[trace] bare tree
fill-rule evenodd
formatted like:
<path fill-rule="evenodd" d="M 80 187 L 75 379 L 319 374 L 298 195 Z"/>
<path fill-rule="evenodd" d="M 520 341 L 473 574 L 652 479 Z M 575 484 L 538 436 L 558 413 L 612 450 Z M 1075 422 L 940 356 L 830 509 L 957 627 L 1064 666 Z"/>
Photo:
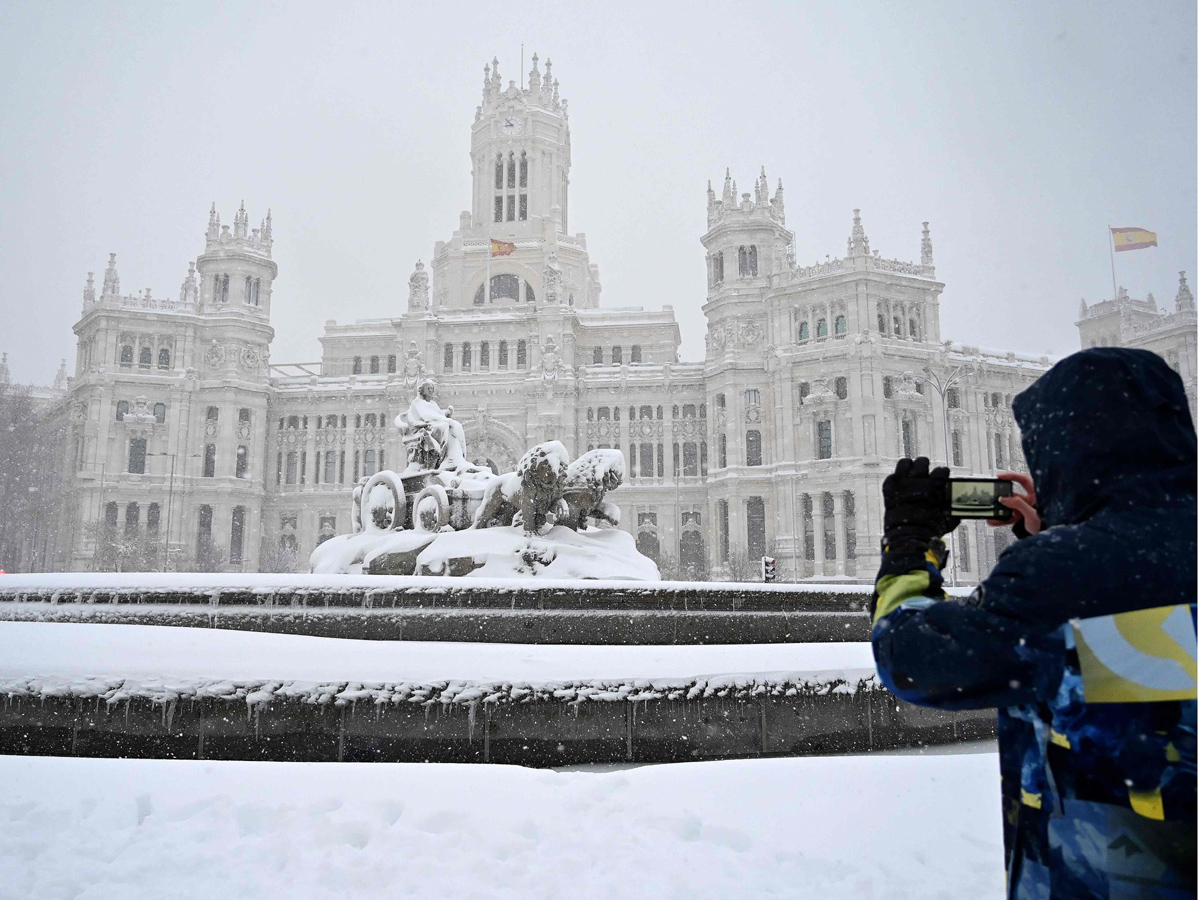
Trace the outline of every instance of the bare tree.
<path fill-rule="evenodd" d="M 264 548 L 260 558 L 259 571 L 263 573 L 297 573 L 300 569 L 299 553 L 296 548 L 288 546 L 271 545 Z"/>
<path fill-rule="evenodd" d="M 59 460 L 63 429 L 61 420 L 51 409 L 40 413 L 28 387 L 0 382 L 0 570 L 11 571 L 31 570 L 39 567 L 38 545 L 45 543 L 49 535 L 53 503 L 52 496 L 54 486 L 62 480 L 55 470 Z"/>
<path fill-rule="evenodd" d="M 157 571 L 160 567 L 162 546 L 160 538 L 156 532 L 122 526 L 104 521 L 98 521 L 86 524 L 84 530 L 85 537 L 94 547 L 92 562 L 95 571 L 119 572 L 142 572 Z"/>
<path fill-rule="evenodd" d="M 227 561 L 225 554 L 209 537 L 199 540 L 196 553 L 191 562 L 190 570 L 199 573 L 212 573 L 224 571 Z"/>

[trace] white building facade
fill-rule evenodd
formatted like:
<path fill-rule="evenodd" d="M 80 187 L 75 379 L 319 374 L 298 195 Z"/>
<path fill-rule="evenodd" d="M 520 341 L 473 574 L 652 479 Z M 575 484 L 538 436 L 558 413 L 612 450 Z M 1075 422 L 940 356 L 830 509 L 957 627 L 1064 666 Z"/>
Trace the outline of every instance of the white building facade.
<path fill-rule="evenodd" d="M 204 246 L 175 300 L 123 295 L 112 257 L 98 297 L 90 275 L 79 322 L 76 373 L 62 408 L 70 420 L 64 466 L 72 500 L 59 511 L 53 559 L 65 570 L 91 567 L 85 524 L 103 519 L 159 533 L 180 568 L 206 544 L 218 550 L 231 570 L 256 571 L 277 547 L 295 548 L 303 559 L 321 540 L 350 529 L 350 487 L 363 475 L 406 464 L 394 420 L 424 377 L 436 380 L 440 400 L 463 424 L 472 458 L 508 472 L 531 444 L 557 438 L 575 455 L 594 447 L 617 447 L 626 454 L 627 482 L 608 498 L 621 507 L 621 526 L 669 573 L 717 578 L 753 575 L 761 555 L 774 555 L 783 579 L 868 581 L 874 576 L 882 518 L 879 485 L 901 455 L 926 455 L 965 476 L 1024 467 L 1010 400 L 1046 370 L 1051 360 L 984 351 L 943 341 L 929 224 L 921 231 L 919 263 L 881 257 L 855 209 L 844 255 L 808 267 L 795 263 L 781 182 L 772 191 L 764 171 L 741 195 L 727 170 L 720 195 L 708 187 L 708 231 L 701 237 L 708 277 L 706 354 L 703 362 L 681 362 L 673 308 L 600 307 L 601 281 L 582 232 L 570 233 L 570 138 L 568 109 L 548 60 L 542 73 L 535 56 L 527 87 L 503 86 L 497 66 L 485 67 L 483 94 L 471 131 L 472 197 L 450 239 L 436 242 L 429 268 L 418 262 L 397 316 L 325 326 L 320 362 L 271 365 L 272 227 L 269 214 L 257 229 L 239 209 L 231 232 L 212 209 Z M 970 583 L 989 568 L 1008 536 L 976 524 L 959 530 L 954 549 L 956 577 Z M 1166 323 L 1170 346 L 1195 398 L 1195 302 Z M 1149 341 L 1132 311 L 1119 341 Z M 1106 315 L 1088 313 L 1079 325 L 1085 341 Z"/>

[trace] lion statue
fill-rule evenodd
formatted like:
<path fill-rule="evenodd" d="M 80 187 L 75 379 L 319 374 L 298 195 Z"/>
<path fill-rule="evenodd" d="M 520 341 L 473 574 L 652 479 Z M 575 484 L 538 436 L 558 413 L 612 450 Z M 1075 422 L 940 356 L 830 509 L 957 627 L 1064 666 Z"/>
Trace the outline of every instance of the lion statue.
<path fill-rule="evenodd" d="M 596 449 L 585 453 L 568 466 L 562 497 L 567 505 L 567 515 L 558 522 L 574 530 L 585 528 L 588 517 L 615 526 L 620 522 L 620 510 L 615 504 L 603 502 L 606 493 L 616 489 L 623 481 L 625 473 L 624 457 L 620 449 Z"/>
<path fill-rule="evenodd" d="M 473 528 L 485 528 L 497 525 L 522 524 L 527 535 L 538 535 L 564 515 L 563 489 L 566 480 L 568 453 L 560 441 L 550 441 L 533 446 L 518 463 L 516 471 L 499 476 L 489 481 L 474 519 Z"/>

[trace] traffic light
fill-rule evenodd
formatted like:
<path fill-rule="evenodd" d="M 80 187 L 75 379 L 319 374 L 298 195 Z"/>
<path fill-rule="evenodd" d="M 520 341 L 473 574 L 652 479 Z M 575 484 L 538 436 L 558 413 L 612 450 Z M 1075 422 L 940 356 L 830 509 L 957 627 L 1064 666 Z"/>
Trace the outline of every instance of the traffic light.
<path fill-rule="evenodd" d="M 764 583 L 772 583 L 776 581 L 776 561 L 773 557 L 763 556 L 761 560 L 762 579 Z"/>

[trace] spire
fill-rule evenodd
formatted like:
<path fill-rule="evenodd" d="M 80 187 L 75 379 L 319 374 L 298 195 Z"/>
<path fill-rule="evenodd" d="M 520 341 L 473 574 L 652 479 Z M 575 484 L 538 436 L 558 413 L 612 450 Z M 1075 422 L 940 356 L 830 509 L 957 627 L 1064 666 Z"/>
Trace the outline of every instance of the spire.
<path fill-rule="evenodd" d="M 1186 271 L 1182 269 L 1179 273 L 1179 288 L 1176 297 L 1176 307 L 1178 312 L 1192 312 L 1196 311 L 1196 306 L 1195 299 L 1189 287 L 1186 276 Z"/>
<path fill-rule="evenodd" d="M 755 199 L 756 205 L 764 205 L 768 202 L 769 196 L 769 188 L 765 172 L 765 165 L 760 168 L 760 175 L 756 181 L 755 188 Z"/>
<path fill-rule="evenodd" d="M 1080 302 L 1079 317 L 1081 319 L 1085 318 L 1088 314 L 1088 306 L 1085 298 L 1081 298 Z"/>
<path fill-rule="evenodd" d="M 68 377 L 67 368 L 67 360 L 63 358 L 57 371 L 52 386 L 53 390 L 58 391 L 65 391 L 67 388 L 67 381 Z"/>
<path fill-rule="evenodd" d="M 215 240 L 219 237 L 220 231 L 220 218 L 215 206 L 215 202 L 212 203 L 206 235 L 207 240 Z"/>
<path fill-rule="evenodd" d="M 272 235 L 272 217 L 270 207 L 263 223 L 261 234 L 263 242 L 267 244 L 269 250 L 273 240 Z"/>
<path fill-rule="evenodd" d="M 707 201 L 709 206 L 712 206 L 715 202 L 715 194 L 712 187 L 711 179 L 709 179 L 707 185 Z"/>
<path fill-rule="evenodd" d="M 921 245 L 921 266 L 933 266 L 933 249 L 930 235 L 929 222 L 927 221 L 922 223 L 923 227 Z"/>
<path fill-rule="evenodd" d="M 529 73 L 529 92 L 531 96 L 538 96 L 541 92 L 541 75 L 538 68 L 538 56 L 535 51 L 532 56 L 532 67 Z"/>
<path fill-rule="evenodd" d="M 198 284 L 196 274 L 195 262 L 193 260 L 189 265 L 188 273 L 181 285 L 179 297 L 181 302 L 186 304 L 190 303 L 195 304 L 198 300 Z"/>
<path fill-rule="evenodd" d="M 733 189 L 731 185 L 730 169 L 727 166 L 725 176 L 722 201 L 727 205 L 732 205 L 734 196 Z"/>
<path fill-rule="evenodd" d="M 492 63 L 492 76 L 491 85 L 498 89 L 501 83 L 501 77 L 500 79 L 498 58 L 494 57 Z"/>
<path fill-rule="evenodd" d="M 83 301 L 85 306 L 95 303 L 96 297 L 94 283 L 94 272 L 88 272 L 87 279 L 83 293 Z"/>
<path fill-rule="evenodd" d="M 870 256 L 869 240 L 862 225 L 859 209 L 853 209 L 853 225 L 851 234 L 848 240 L 848 256 Z"/>
<path fill-rule="evenodd" d="M 545 68 L 545 74 L 542 83 L 542 93 L 545 99 L 549 102 L 552 91 L 553 80 L 552 73 L 552 61 L 547 57 Z"/>
<path fill-rule="evenodd" d="M 119 294 L 120 286 L 119 278 L 116 268 L 116 253 L 110 253 L 108 265 L 105 272 L 102 290 L 102 297 L 114 297 Z"/>
<path fill-rule="evenodd" d="M 7 362 L 7 353 L 5 352 L 0 357 L 0 384 L 6 384 L 10 383 L 10 374 Z"/>

